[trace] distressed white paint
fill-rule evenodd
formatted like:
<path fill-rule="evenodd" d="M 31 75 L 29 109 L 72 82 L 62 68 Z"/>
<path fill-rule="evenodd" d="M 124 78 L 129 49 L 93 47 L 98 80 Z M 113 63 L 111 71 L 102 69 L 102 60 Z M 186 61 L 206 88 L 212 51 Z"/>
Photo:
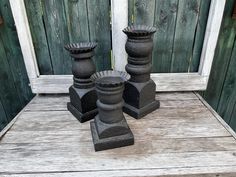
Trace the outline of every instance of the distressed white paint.
<path fill-rule="evenodd" d="M 156 90 L 156 91 L 160 92 L 169 91 L 177 91 L 175 90 L 182 91 L 203 90 L 207 89 L 206 88 L 207 82 L 207 78 L 199 75 L 198 73 L 161 73 L 159 74 L 151 74 L 152 79 L 154 80 L 157 85 Z M 68 89 L 72 83 L 72 75 L 42 75 L 38 78 L 33 80 L 32 83 L 33 83 L 31 87 L 33 92 L 36 93 L 68 93 Z"/>
<path fill-rule="evenodd" d="M 125 66 L 127 63 L 127 54 L 125 50 L 125 45 L 127 37 L 126 36 L 122 31 L 124 28 L 128 26 L 128 0 L 112 0 L 111 2 L 111 6 L 112 12 L 111 10 L 112 16 L 112 46 L 113 46 L 112 50 L 112 54 L 113 68 L 116 70 L 124 71 L 125 70 Z"/>
<path fill-rule="evenodd" d="M 214 54 L 216 46 L 219 33 L 222 19 L 223 17 L 224 8 L 226 1 L 227 0 L 212 0 L 211 3 L 208 20 L 206 29 L 203 47 L 201 55 L 200 63 L 199 67 L 199 71 L 198 71 L 200 75 L 209 77 L 211 69 L 214 56 Z"/>
<path fill-rule="evenodd" d="M 10 0 L 10 4 L 12 11 L 16 27 L 19 40 L 21 47 L 22 52 L 24 59 L 25 64 L 27 71 L 28 76 L 31 84 L 32 84 L 32 79 L 34 79 L 38 77 L 39 75 L 39 71 L 37 63 L 34 49 L 31 35 L 28 21 L 24 3 L 24 0 Z"/>
<path fill-rule="evenodd" d="M 198 73 L 154 73 L 150 75 L 157 85 L 156 91 L 181 91 L 202 90 L 206 89 L 211 67 L 218 36 L 222 19 L 225 3 L 226 0 L 212 0 L 211 3 L 207 26 L 205 36 L 203 48 Z M 72 83 L 72 76 L 66 75 L 39 75 L 39 73 L 30 32 L 24 4 L 23 0 L 10 0 L 12 10 L 23 54 L 26 66 L 27 72 L 31 82 L 31 88 L 34 93 L 67 93 L 69 87 Z M 127 60 L 127 55 L 125 51 L 126 36 L 123 34 L 122 29 L 128 25 L 128 0 L 112 0 L 112 27 L 113 61 L 113 67 L 117 70 L 124 70 Z"/>

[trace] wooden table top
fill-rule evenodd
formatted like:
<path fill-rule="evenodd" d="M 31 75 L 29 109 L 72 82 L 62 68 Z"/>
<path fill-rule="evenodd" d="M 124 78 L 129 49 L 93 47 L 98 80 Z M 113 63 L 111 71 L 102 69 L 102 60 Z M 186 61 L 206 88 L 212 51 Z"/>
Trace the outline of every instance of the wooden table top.
<path fill-rule="evenodd" d="M 101 177 L 108 176 L 156 176 L 175 177 L 173 176 L 206 177 L 236 177 L 236 143 L 235 134 L 221 118 L 212 109 L 200 96 L 192 92 L 184 92 L 180 93 L 158 93 L 157 96 L 161 103 L 161 108 L 141 119 L 137 120 L 125 114 L 126 118 L 135 138 L 135 145 L 103 151 L 95 152 L 92 141 L 89 122 L 81 124 L 67 111 L 66 104 L 69 100 L 68 95 L 54 95 L 36 96 L 14 120 L 11 127 L 2 138 L 0 142 L 0 176 L 11 177 L 15 176 L 24 177 L 29 177 L 42 176 L 40 177 L 73 176 L 90 177 L 97 176 Z"/>

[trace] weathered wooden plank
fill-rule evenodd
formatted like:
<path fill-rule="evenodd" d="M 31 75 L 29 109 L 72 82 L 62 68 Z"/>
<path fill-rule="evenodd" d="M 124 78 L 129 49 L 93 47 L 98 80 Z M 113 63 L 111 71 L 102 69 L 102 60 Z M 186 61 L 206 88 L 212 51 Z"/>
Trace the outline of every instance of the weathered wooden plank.
<path fill-rule="evenodd" d="M 5 112 L 7 116 L 8 120 L 12 119 L 20 110 L 22 107 L 18 93 L 17 95 L 17 90 L 15 85 L 14 83 L 14 79 L 11 73 L 15 71 L 11 71 L 8 61 L 9 60 L 7 57 L 6 52 L 4 48 L 2 40 L 2 36 L 0 36 L 0 77 L 1 84 L 0 87 L 0 98 L 2 102 Z"/>
<path fill-rule="evenodd" d="M 16 90 L 16 94 L 20 95 L 19 96 L 17 101 L 21 103 L 22 105 L 23 106 L 29 102 L 33 95 L 29 86 L 29 80 L 26 71 L 22 54 L 19 43 L 14 21 L 11 11 L 9 0 L 2 0 L 0 3 L 0 9 L 3 19 L 4 17 L 4 22 L 0 27 L 0 33 L 5 52 L 6 53 L 7 61 L 9 64 L 8 72 L 11 73 L 13 80 Z"/>
<path fill-rule="evenodd" d="M 156 2 L 154 26 L 158 29 L 154 37 L 153 59 L 153 66 L 152 71 L 155 72 L 170 72 L 171 66 L 171 61 L 173 46 L 173 42 L 174 38 L 176 21 L 176 17 L 178 5 L 178 1 L 176 0 L 157 0 Z"/>
<path fill-rule="evenodd" d="M 236 133 L 236 104 L 235 102 L 234 106 L 230 119 L 229 124 Z M 236 139 L 236 136 L 235 137 Z"/>
<path fill-rule="evenodd" d="M 156 91 L 160 92 L 181 91 L 190 91 L 205 90 L 207 85 L 207 81 L 208 77 L 201 76 L 197 73 L 153 73 L 155 74 L 151 74 L 151 78 L 153 79 L 157 86 Z M 72 84 L 72 75 L 51 75 L 45 76 L 41 75 L 39 78 L 35 79 L 32 80 L 32 84 L 31 86 L 33 93 L 68 93 L 68 89 Z"/>
<path fill-rule="evenodd" d="M 133 3 L 133 24 L 138 25 L 144 25 L 153 26 L 154 19 L 155 13 L 155 5 L 156 1 L 154 0 L 134 0 Z M 129 5 L 131 5 L 130 3 Z"/>
<path fill-rule="evenodd" d="M 199 13 L 196 30 L 194 38 L 194 44 L 191 62 L 190 65 L 190 71 L 193 72 L 197 72 L 199 67 L 200 60 L 202 48 L 203 47 L 203 43 L 205 35 L 205 31 L 208 18 L 210 4 L 211 2 L 211 0 L 201 0 L 200 5 Z"/>
<path fill-rule="evenodd" d="M 236 78 L 235 70 L 236 66 L 236 44 L 234 41 L 234 46 L 232 50 L 231 57 L 229 63 L 228 69 L 226 75 L 226 76 L 224 79 L 223 87 L 221 92 L 220 99 L 218 105 L 217 111 L 224 119 L 227 123 L 229 123 L 232 116 L 233 109 L 236 102 L 236 82 L 235 84 Z M 235 30 L 236 28 L 236 22 L 235 24 Z"/>
<path fill-rule="evenodd" d="M 235 139 L 236 141 L 236 132 L 221 118 L 223 117 L 220 117 L 218 113 L 203 99 L 197 92 L 196 95 L 202 102 L 205 106 L 215 117 L 225 128 Z"/>
<path fill-rule="evenodd" d="M 0 98 L 0 133 L 2 129 L 7 125 L 9 121 L 8 120 L 4 109 Z"/>
<path fill-rule="evenodd" d="M 236 173 L 234 169 L 236 168 L 236 166 L 221 166 L 221 168 L 217 167 L 191 167 L 179 168 L 157 169 L 152 169 L 120 170 L 104 171 L 100 170 L 96 171 L 88 171 L 84 172 L 78 171 L 69 172 L 41 173 L 37 173 L 37 176 L 42 177 L 58 177 L 56 176 L 65 177 L 79 177 L 77 176 L 89 177 L 93 176 L 94 177 L 132 177 L 145 177 L 149 176 L 162 177 L 212 177 L 235 177 Z M 6 173 L 9 175 L 1 175 L 4 177 L 35 177 L 35 174 L 12 174 Z M 187 175 L 185 174 L 188 173 Z"/>
<path fill-rule="evenodd" d="M 11 163 L 9 164 L 8 152 L 1 155 L 0 168 L 0 172 L 19 172 L 41 172 L 46 171 L 46 172 L 69 171 L 80 171 L 107 170 L 111 170 L 142 169 L 157 169 L 176 168 L 180 168 L 188 165 L 188 167 L 201 167 L 208 166 L 206 167 L 235 166 L 236 164 L 236 155 L 235 151 L 227 151 L 205 152 L 173 153 L 154 154 L 139 156 L 134 155 L 120 156 L 111 156 L 107 155 L 91 157 L 87 157 L 76 155 L 72 153 L 67 152 L 67 156 L 61 156 L 60 154 L 57 156 L 53 156 L 49 150 L 45 156 L 41 156 L 36 152 L 33 154 L 28 153 L 16 156 L 11 155 Z"/>
<path fill-rule="evenodd" d="M 204 95 L 204 97 L 209 104 L 215 109 L 217 109 L 221 94 L 224 81 L 229 63 L 232 50 L 236 33 L 236 27 L 235 29 L 236 21 L 231 20 L 231 13 L 233 9 L 233 5 L 234 1 L 232 0 L 228 0 L 226 3 L 225 7 L 224 16 L 218 41 L 217 46 L 215 52 L 214 62 L 213 63 L 210 77 L 207 89 Z"/>
<path fill-rule="evenodd" d="M 110 31 L 111 33 L 110 26 L 110 11 L 109 0 L 98 1 L 94 0 L 88 0 L 87 3 L 88 16 L 89 26 L 90 41 L 98 42 L 98 44 L 95 50 L 94 62 L 96 63 L 97 70 L 99 71 L 109 69 L 111 69 L 111 38 Z"/>
<path fill-rule="evenodd" d="M 22 156 L 27 153 L 31 156 L 38 154 L 43 157 L 43 156 L 48 155 L 49 151 L 51 154 L 51 158 L 54 156 L 66 156 L 69 151 L 69 156 L 73 154 L 78 154 L 82 157 L 95 157 L 108 156 L 112 157 L 117 156 L 136 155 L 139 156 L 153 154 L 175 153 L 194 152 L 203 152 L 226 151 L 231 151 L 236 150 L 236 143 L 233 137 L 217 137 L 215 138 L 199 138 L 177 139 L 163 139 L 150 141 L 140 140 L 136 140 L 134 146 L 124 147 L 123 148 L 104 151 L 98 153 L 94 151 L 92 142 L 85 142 L 81 143 L 77 142 L 70 142 L 62 143 L 64 142 L 50 143 L 36 143 L 38 144 L 30 143 L 2 143 L 0 149 L 3 153 L 9 154 L 9 158 L 16 155 L 18 156 Z"/>
<path fill-rule="evenodd" d="M 171 67 L 171 72 L 188 72 L 189 70 L 189 65 L 191 61 L 193 44 L 194 40 L 195 32 L 197 25 L 197 21 L 199 13 L 200 1 L 201 0 L 180 0 L 178 4 L 178 11 L 176 23 L 174 42 Z"/>
<path fill-rule="evenodd" d="M 27 111 L 31 111 L 54 110 L 62 110 L 60 111 L 67 110 L 66 103 L 69 102 L 69 97 L 67 96 L 63 96 L 55 99 L 51 98 L 40 99 L 41 101 L 35 101 L 26 108 Z M 188 99 L 184 100 L 184 99 L 182 100 L 161 100 L 161 108 L 186 108 L 198 108 L 202 106 L 201 102 L 199 100 L 195 99 Z M 157 98 L 158 100 L 158 97 Z"/>
<path fill-rule="evenodd" d="M 53 74 L 53 69 L 52 67 L 50 53 L 47 41 L 47 37 L 44 25 L 43 12 L 41 0 L 24 0 L 25 5 L 28 19 L 32 38 L 36 56 L 39 68 L 40 74 L 45 75 L 43 74 L 48 75 Z"/>
<path fill-rule="evenodd" d="M 69 37 L 66 18 L 65 11 L 64 1 L 54 1 L 42 0 L 43 13 L 44 15 L 43 16 L 45 24 L 45 28 L 47 36 L 47 40 L 50 52 L 51 60 L 54 74 L 70 74 L 71 72 L 71 59 L 68 52 L 64 50 L 64 45 L 68 43 L 69 43 Z"/>
<path fill-rule="evenodd" d="M 87 0 L 81 0 L 77 1 L 73 0 L 64 0 L 67 19 L 68 30 L 70 38 L 70 42 L 74 43 L 79 42 L 84 42 L 89 41 L 89 28 L 88 19 L 87 4 Z"/>
<path fill-rule="evenodd" d="M 89 125 L 86 124 L 82 126 L 80 126 L 77 120 L 73 116 L 70 112 L 66 111 L 53 111 L 47 112 L 40 111 L 42 112 L 25 112 L 21 117 L 15 124 L 11 131 L 22 131 L 23 128 L 26 131 L 57 131 L 62 130 L 60 131 L 72 130 L 89 129 Z M 161 111 L 156 111 L 151 115 L 147 116 L 143 119 L 135 123 L 136 120 L 129 116 L 125 114 L 125 116 L 130 124 L 132 124 L 132 128 L 136 129 L 145 128 L 161 128 L 166 127 L 168 128 L 173 126 L 189 124 L 196 124 L 194 125 L 203 124 L 214 124 L 218 123 L 214 118 L 214 116 L 208 112 L 203 111 L 204 114 L 190 115 L 186 116 L 184 113 L 180 114 L 176 113 L 169 116 L 168 111 L 165 115 L 163 112 L 159 113 Z M 172 125 L 169 125 L 169 122 L 172 122 Z"/>

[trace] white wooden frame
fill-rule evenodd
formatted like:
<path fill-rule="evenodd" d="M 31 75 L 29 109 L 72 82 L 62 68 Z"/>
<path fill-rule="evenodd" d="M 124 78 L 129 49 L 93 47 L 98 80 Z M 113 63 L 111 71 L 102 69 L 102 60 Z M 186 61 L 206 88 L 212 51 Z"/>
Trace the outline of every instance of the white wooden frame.
<path fill-rule="evenodd" d="M 154 73 L 150 75 L 157 85 L 157 91 L 182 91 L 205 90 L 207 86 L 209 76 L 211 68 L 218 36 L 223 15 L 224 8 L 226 0 L 212 0 L 211 2 L 207 25 L 205 35 L 202 53 L 201 54 L 200 63 L 198 72 L 192 73 Z M 28 21 L 24 4 L 24 0 L 10 0 L 10 3 L 22 51 L 28 75 L 33 93 L 68 93 L 68 89 L 72 82 L 72 75 L 40 75 L 35 54 Z M 124 48 L 126 38 L 122 31 L 128 24 L 128 0 L 112 0 L 112 23 L 113 55 L 112 60 L 113 58 L 114 69 L 119 70 L 124 70 L 124 67 L 127 62 L 127 55 Z"/>

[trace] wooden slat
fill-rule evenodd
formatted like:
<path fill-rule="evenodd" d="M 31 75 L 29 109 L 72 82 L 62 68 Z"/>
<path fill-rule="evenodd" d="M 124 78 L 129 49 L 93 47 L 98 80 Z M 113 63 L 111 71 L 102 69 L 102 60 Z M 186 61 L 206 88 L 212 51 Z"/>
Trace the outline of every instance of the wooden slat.
<path fill-rule="evenodd" d="M 0 82 L 1 82 L 0 87 L 0 98 L 2 102 L 6 115 L 9 121 L 19 112 L 22 107 L 21 102 L 20 95 L 18 95 L 17 90 L 15 85 L 14 80 L 12 73 L 11 69 L 8 62 L 9 58 L 8 60 L 5 49 L 3 44 L 2 37 L 0 37 L 0 77 L 1 75 Z"/>
<path fill-rule="evenodd" d="M 52 65 L 54 74 L 70 74 L 71 72 L 71 59 L 68 52 L 64 49 L 64 45 L 68 43 L 69 43 L 69 36 L 67 27 L 67 23 L 66 19 L 64 2 L 62 0 L 60 1 L 41 1 L 43 10 L 43 16 L 45 24 L 45 28 L 47 36 L 47 40 L 50 52 L 51 60 Z"/>
<path fill-rule="evenodd" d="M 68 30 L 70 38 L 70 42 L 72 43 L 83 42 L 89 41 L 89 28 L 88 17 L 87 4 L 87 0 L 73 1 L 75 0 L 64 0 L 66 14 L 67 20 Z"/>
<path fill-rule="evenodd" d="M 8 120 L 4 109 L 0 98 L 0 133 L 2 129 L 7 125 L 9 121 Z"/>
<path fill-rule="evenodd" d="M 202 50 L 206 27 L 208 17 L 209 13 L 209 9 L 211 1 L 212 0 L 201 0 L 200 4 L 199 13 L 196 30 L 194 38 L 194 45 L 192 53 L 192 57 L 190 65 L 190 71 L 193 72 L 197 72 L 198 70 L 200 61 L 201 53 Z"/>
<path fill-rule="evenodd" d="M 131 3 L 128 5 L 133 5 L 135 7 L 131 7 L 133 10 L 133 24 L 138 25 L 144 25 L 153 26 L 153 22 L 155 18 L 155 5 L 156 1 L 154 0 L 135 0 Z"/>
<path fill-rule="evenodd" d="M 234 40 L 234 48 L 233 46 L 231 55 L 227 72 L 225 77 L 222 89 L 218 106 L 217 111 L 224 119 L 227 123 L 229 123 L 231 118 L 235 103 L 236 103 L 236 82 L 235 84 L 236 78 L 235 70 L 236 66 L 236 43 Z M 236 27 L 236 22 L 235 24 L 235 29 Z M 236 34 L 236 29 L 235 32 Z"/>
<path fill-rule="evenodd" d="M 197 25 L 197 21 L 199 13 L 200 1 L 201 0 L 183 0 L 178 2 L 178 11 L 176 23 L 174 42 L 171 67 L 171 72 L 188 72 L 189 70 L 189 66 L 191 62 L 193 44 L 194 40 L 195 32 Z"/>
<path fill-rule="evenodd" d="M 229 177 L 235 177 L 236 173 L 235 171 L 236 167 L 236 166 L 221 166 L 221 169 L 217 166 L 213 167 L 193 167 L 179 168 L 157 169 L 149 169 L 127 170 L 120 170 L 104 171 L 100 170 L 96 171 L 77 172 L 73 171 L 74 172 L 64 172 L 48 173 L 25 174 L 21 174 L 1 175 L 4 177 L 35 177 L 36 174 L 40 177 L 58 177 L 56 176 L 65 177 L 79 177 L 77 176 L 89 177 L 93 176 L 94 177 L 132 177 L 145 177 L 149 176 L 162 177 L 175 177 L 173 176 L 180 177 Z M 186 172 L 188 172 L 187 176 Z"/>
<path fill-rule="evenodd" d="M 209 104 L 215 109 L 217 109 L 222 89 L 227 70 L 230 60 L 232 50 L 236 33 L 236 21 L 231 20 L 231 13 L 233 9 L 233 6 L 234 0 L 228 0 L 226 4 L 224 14 L 224 19 L 222 23 L 221 30 L 219 37 L 217 46 L 215 52 L 214 62 L 212 68 L 210 77 L 211 79 L 209 80 L 208 87 L 205 93 L 205 97 L 204 97 Z"/>
<path fill-rule="evenodd" d="M 205 90 L 207 85 L 207 77 L 200 76 L 198 73 L 154 73 L 156 74 L 151 74 L 152 79 L 153 79 L 157 86 L 155 90 L 161 92 L 176 91 L 190 91 Z M 72 75 L 52 75 L 44 76 L 46 75 L 42 75 L 38 78 L 31 81 L 33 82 L 31 86 L 33 93 L 68 93 L 68 89 L 72 84 Z"/>
<path fill-rule="evenodd" d="M 35 52 L 40 73 L 41 74 L 50 75 L 48 74 L 53 74 L 53 69 L 52 67 L 50 53 L 48 45 L 47 37 L 44 25 L 42 6 L 41 0 L 24 0 L 28 19 L 32 38 Z"/>
<path fill-rule="evenodd" d="M 43 97 L 39 97 L 39 100 L 36 100 L 26 108 L 27 111 L 31 111 L 54 110 L 67 110 L 66 104 L 69 102 L 69 96 L 61 96 L 57 98 L 53 97 L 55 96 L 49 97 L 45 97 L 41 96 Z M 188 108 L 201 107 L 201 102 L 195 98 L 196 99 L 183 99 L 178 100 L 173 97 L 170 97 L 170 100 L 163 100 L 163 98 L 162 97 L 161 104 L 161 108 Z M 158 97 L 157 98 L 158 100 Z"/>
<path fill-rule="evenodd" d="M 152 71 L 155 72 L 170 72 L 171 66 L 171 62 L 173 46 L 173 43 L 175 31 L 176 18 L 178 6 L 178 1 L 176 0 L 157 0 L 156 3 L 155 12 L 154 25 L 157 29 L 157 31 L 155 35 L 154 34 L 154 39 L 153 60 L 153 67 Z"/>
<path fill-rule="evenodd" d="M 198 152 L 174 153 L 152 154 L 139 156 L 133 155 L 115 156 L 106 155 L 93 157 L 89 156 L 85 157 L 78 154 L 67 152 L 67 156 L 55 155 L 50 152 L 52 151 L 47 151 L 42 157 L 37 151 L 33 153 L 18 154 L 17 156 L 11 153 L 11 162 L 8 166 L 4 165 L 9 162 L 9 153 L 1 153 L 0 170 L 2 173 L 5 172 L 16 173 L 23 172 L 25 173 L 34 171 L 35 172 L 47 172 L 70 171 L 84 171 L 105 170 L 148 169 L 161 169 L 165 170 L 168 168 L 180 168 L 185 166 L 192 167 L 202 167 L 206 166 L 209 167 L 232 166 L 236 166 L 236 162 L 235 158 L 236 154 L 236 151 L 227 151 L 205 152 Z"/>
<path fill-rule="evenodd" d="M 97 0 L 91 0 L 87 1 L 89 27 L 90 41 L 94 41 L 99 43 L 95 49 L 94 63 L 95 61 L 97 69 L 99 71 L 110 69 L 111 69 L 111 46 L 110 25 L 110 15 L 109 10 L 110 12 L 109 0 L 95 1 Z"/>

